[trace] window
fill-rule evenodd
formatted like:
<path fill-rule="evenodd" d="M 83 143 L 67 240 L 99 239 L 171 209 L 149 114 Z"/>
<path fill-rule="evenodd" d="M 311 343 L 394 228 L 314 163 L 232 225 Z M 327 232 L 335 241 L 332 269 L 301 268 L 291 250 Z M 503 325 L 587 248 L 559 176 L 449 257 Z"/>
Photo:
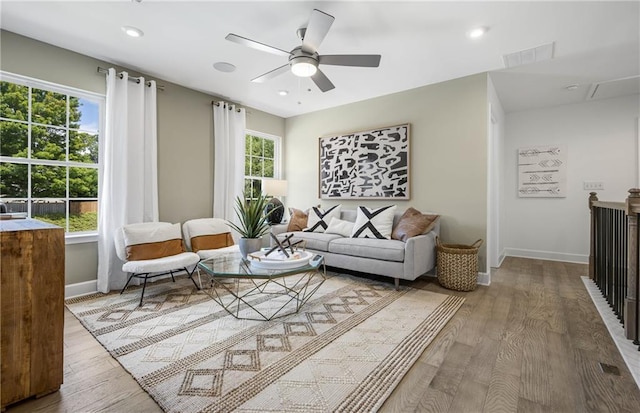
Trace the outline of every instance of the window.
<path fill-rule="evenodd" d="M 260 195 L 262 190 L 261 185 L 262 178 L 280 178 L 280 137 L 251 131 L 248 131 L 245 138 L 245 193 L 249 194 L 252 199 L 256 198 Z"/>
<path fill-rule="evenodd" d="M 29 217 L 56 224 L 64 228 L 67 233 L 88 233 L 97 231 L 98 177 L 98 149 L 101 131 L 100 127 L 104 103 L 104 96 L 3 72 L 0 84 L 0 196 L 10 212 L 26 212 Z"/>

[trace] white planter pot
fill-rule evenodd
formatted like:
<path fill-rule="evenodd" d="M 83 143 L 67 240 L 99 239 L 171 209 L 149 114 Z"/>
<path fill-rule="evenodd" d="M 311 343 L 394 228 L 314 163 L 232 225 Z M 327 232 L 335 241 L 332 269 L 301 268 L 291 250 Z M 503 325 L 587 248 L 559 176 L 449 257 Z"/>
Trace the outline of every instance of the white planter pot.
<path fill-rule="evenodd" d="M 239 243 L 240 252 L 245 260 L 247 257 L 247 255 L 257 251 L 261 249 L 262 243 L 262 238 L 240 238 Z"/>

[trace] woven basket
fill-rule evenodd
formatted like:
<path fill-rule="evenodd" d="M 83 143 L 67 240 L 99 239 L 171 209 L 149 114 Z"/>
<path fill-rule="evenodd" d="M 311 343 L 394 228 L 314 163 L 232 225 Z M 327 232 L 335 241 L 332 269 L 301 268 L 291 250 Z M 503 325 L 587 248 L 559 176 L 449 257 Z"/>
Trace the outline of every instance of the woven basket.
<path fill-rule="evenodd" d="M 441 244 L 439 237 L 436 238 L 437 260 L 437 274 L 438 280 L 443 287 L 454 290 L 461 291 L 471 291 L 475 290 L 477 286 L 478 268 L 478 251 L 484 240 L 480 239 L 471 245 L 449 244 Z"/>

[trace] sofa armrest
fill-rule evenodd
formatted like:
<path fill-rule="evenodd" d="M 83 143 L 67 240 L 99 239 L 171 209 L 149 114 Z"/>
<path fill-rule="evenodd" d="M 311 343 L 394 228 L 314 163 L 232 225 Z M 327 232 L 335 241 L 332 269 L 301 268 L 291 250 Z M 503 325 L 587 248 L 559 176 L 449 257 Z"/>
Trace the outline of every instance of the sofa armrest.
<path fill-rule="evenodd" d="M 274 236 L 278 236 L 280 234 L 287 232 L 288 224 L 276 224 L 271 226 L 270 233 L 274 235 Z M 269 238 L 269 245 L 273 248 L 276 244 L 272 237 L 270 235 Z"/>
<path fill-rule="evenodd" d="M 276 236 L 282 233 L 283 233 L 287 232 L 288 224 L 274 224 L 276 225 L 272 225 L 271 228 L 270 232 Z"/>
<path fill-rule="evenodd" d="M 404 273 L 405 279 L 413 280 L 434 268 L 435 264 L 435 239 L 437 235 L 436 231 L 430 231 L 429 233 L 416 236 L 409 238 L 405 245 L 405 252 Z"/>

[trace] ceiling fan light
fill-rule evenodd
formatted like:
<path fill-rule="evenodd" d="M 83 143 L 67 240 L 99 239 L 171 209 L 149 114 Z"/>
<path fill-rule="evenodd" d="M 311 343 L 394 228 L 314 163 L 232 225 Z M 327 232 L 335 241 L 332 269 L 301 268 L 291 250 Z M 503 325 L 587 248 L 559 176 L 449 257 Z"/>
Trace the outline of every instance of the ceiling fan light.
<path fill-rule="evenodd" d="M 291 60 L 291 70 L 293 74 L 299 77 L 310 77 L 314 75 L 317 71 L 317 63 L 314 59 L 304 56 L 300 56 L 302 57 L 297 57 Z"/>

